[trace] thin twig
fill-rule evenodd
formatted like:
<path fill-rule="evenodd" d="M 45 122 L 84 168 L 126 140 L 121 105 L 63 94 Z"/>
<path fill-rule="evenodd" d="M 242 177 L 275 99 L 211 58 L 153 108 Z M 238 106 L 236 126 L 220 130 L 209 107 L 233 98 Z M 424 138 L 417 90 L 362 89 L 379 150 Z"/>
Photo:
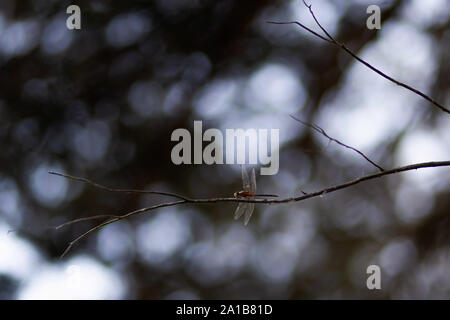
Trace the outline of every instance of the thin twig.
<path fill-rule="evenodd" d="M 345 51 L 358 61 L 386 79 L 394 83 L 399 86 L 403 87 L 411 91 L 425 99 L 430 102 L 444 112 L 450 115 L 450 110 L 445 107 L 436 101 L 432 98 L 420 91 L 410 86 L 391 77 L 373 66 L 367 62 L 356 55 L 355 53 L 342 43 L 333 38 L 319 22 L 315 16 L 313 11 L 311 5 L 309 5 L 303 0 L 304 5 L 309 9 L 309 11 L 316 23 L 325 34 L 328 38 L 323 37 L 317 33 L 299 22 L 295 21 L 291 22 L 281 22 L 267 21 L 267 23 L 274 24 L 296 24 L 307 31 L 325 41 L 333 44 L 339 47 Z"/>
<path fill-rule="evenodd" d="M 104 186 L 96 183 L 88 179 L 80 177 L 73 176 L 66 174 L 50 171 L 47 173 L 54 175 L 61 176 L 69 179 L 86 183 L 100 189 L 111 192 L 125 193 L 144 194 L 152 194 L 168 196 L 180 199 L 185 200 L 186 198 L 180 195 L 174 193 L 155 191 L 140 190 L 132 189 L 117 189 Z"/>
<path fill-rule="evenodd" d="M 326 133 L 324 129 L 315 124 L 311 124 L 303 121 L 299 119 L 292 115 L 290 115 L 290 117 L 304 125 L 311 128 L 316 131 L 318 132 L 327 138 L 331 141 L 333 141 L 340 145 L 344 147 L 352 150 L 358 153 L 359 154 L 366 160 L 381 171 L 384 171 L 384 169 L 366 156 L 365 154 L 357 149 L 346 144 L 330 136 Z"/>
<path fill-rule="evenodd" d="M 135 215 L 149 211 L 160 208 L 165 207 L 178 205 L 186 202 L 184 199 L 179 201 L 167 203 L 164 203 L 149 207 L 139 209 L 125 214 L 104 222 L 98 225 L 91 228 L 87 231 L 69 243 L 69 244 L 63 253 L 60 257 L 61 260 L 70 250 L 74 244 L 75 244 L 89 234 L 105 226 L 119 221 L 127 218 L 131 216 Z"/>
<path fill-rule="evenodd" d="M 334 43 L 334 42 L 324 37 L 306 26 L 301 23 L 297 21 L 280 22 L 270 21 L 266 21 L 266 23 L 273 24 L 285 25 L 286 24 L 296 24 L 311 33 L 323 40 L 327 42 L 335 44 Z"/>
<path fill-rule="evenodd" d="M 75 223 L 92 220 L 107 218 L 116 218 L 120 216 L 116 215 L 97 215 L 95 216 L 94 216 L 79 218 L 66 222 L 57 226 L 51 227 L 48 228 L 57 230 L 64 227 Z"/>
<path fill-rule="evenodd" d="M 264 204 L 279 204 L 283 203 L 296 202 L 320 196 L 340 190 L 360 183 L 366 181 L 381 177 L 406 171 L 414 170 L 422 168 L 439 167 L 450 166 L 450 161 L 440 161 L 438 162 L 431 162 L 419 163 L 378 172 L 364 176 L 358 178 L 345 183 L 329 187 L 315 192 L 309 193 L 302 192 L 302 196 L 279 199 L 257 199 L 235 198 L 220 198 L 198 199 L 193 199 L 185 197 L 181 200 L 173 202 L 163 203 L 149 207 L 139 209 L 114 218 L 106 221 L 95 226 L 90 229 L 69 243 L 69 244 L 61 256 L 62 259 L 76 243 L 91 233 L 105 226 L 119 221 L 135 215 L 165 207 L 174 206 L 187 203 L 197 204 L 227 202 L 244 202 Z M 103 189 L 107 190 L 108 189 L 87 179 L 75 177 L 63 174 L 59 174 L 60 176 L 71 179 L 87 183 L 96 185 Z M 118 189 L 111 189 L 116 193 Z M 64 225 L 71 224 L 69 222 Z"/>

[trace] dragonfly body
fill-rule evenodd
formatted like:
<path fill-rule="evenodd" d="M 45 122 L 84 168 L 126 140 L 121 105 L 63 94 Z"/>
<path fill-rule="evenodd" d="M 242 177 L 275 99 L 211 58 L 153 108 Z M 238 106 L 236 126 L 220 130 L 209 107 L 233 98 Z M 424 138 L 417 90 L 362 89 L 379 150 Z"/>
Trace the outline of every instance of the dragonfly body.
<path fill-rule="evenodd" d="M 270 194 L 252 194 L 252 193 L 248 191 L 243 190 L 241 191 L 235 192 L 234 195 L 235 198 L 244 197 L 278 197 L 278 195 Z"/>
<path fill-rule="evenodd" d="M 248 191 L 243 190 L 241 191 L 235 192 L 234 195 L 235 198 L 242 197 L 255 197 L 255 195 Z"/>

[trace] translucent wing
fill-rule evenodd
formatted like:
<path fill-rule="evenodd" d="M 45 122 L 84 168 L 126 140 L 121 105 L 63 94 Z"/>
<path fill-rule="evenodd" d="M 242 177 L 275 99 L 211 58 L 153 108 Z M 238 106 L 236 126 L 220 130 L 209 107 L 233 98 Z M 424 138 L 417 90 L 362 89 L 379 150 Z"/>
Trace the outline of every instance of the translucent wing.
<path fill-rule="evenodd" d="M 236 220 L 240 218 L 243 215 L 247 208 L 248 203 L 242 202 L 241 201 L 238 205 L 234 214 L 234 219 Z"/>
<path fill-rule="evenodd" d="M 245 212 L 244 221 L 244 225 L 247 225 L 251 217 L 254 210 L 254 203 L 245 203 L 248 205 Z"/>
<path fill-rule="evenodd" d="M 246 191 L 250 191 L 250 181 L 246 170 L 244 165 L 241 165 L 242 171 L 243 189 Z"/>
<path fill-rule="evenodd" d="M 249 189 L 251 193 L 256 194 L 256 183 L 255 172 L 254 168 L 252 168 L 251 173 L 251 182 L 250 189 Z"/>

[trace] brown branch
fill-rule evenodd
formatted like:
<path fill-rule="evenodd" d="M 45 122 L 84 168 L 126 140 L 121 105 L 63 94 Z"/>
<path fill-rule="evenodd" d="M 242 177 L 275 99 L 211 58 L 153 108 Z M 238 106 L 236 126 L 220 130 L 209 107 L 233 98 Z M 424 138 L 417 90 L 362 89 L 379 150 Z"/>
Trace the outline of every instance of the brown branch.
<path fill-rule="evenodd" d="M 106 221 L 95 226 L 90 229 L 69 243 L 69 244 L 61 256 L 61 258 L 65 256 L 73 246 L 76 243 L 91 233 L 103 227 L 135 215 L 165 207 L 174 206 L 187 203 L 197 204 L 227 202 L 246 202 L 262 204 L 279 204 L 283 203 L 296 202 L 320 196 L 340 190 L 360 183 L 366 181 L 381 177 L 406 171 L 414 170 L 422 168 L 439 167 L 450 166 L 450 161 L 441 161 L 439 162 L 431 162 L 419 163 L 383 171 L 363 176 L 345 183 L 329 187 L 315 192 L 309 193 L 302 192 L 302 196 L 279 199 L 255 199 L 233 198 L 222 198 L 194 199 L 185 197 L 181 200 L 173 202 L 163 203 L 149 207 L 139 209 L 114 218 Z M 108 190 L 109 188 L 103 186 L 86 179 L 63 174 L 57 174 L 60 176 L 74 180 L 96 185 L 97 186 L 102 189 Z M 67 222 L 65 226 L 82 220 L 76 219 L 79 221 L 74 220 Z M 111 189 L 112 191 L 117 192 L 118 189 Z M 128 193 L 128 190 L 123 191 Z M 86 220 L 88 218 L 81 218 Z"/>
<path fill-rule="evenodd" d="M 274 24 L 296 24 L 307 31 L 325 41 L 333 44 L 345 51 L 358 61 L 363 64 L 370 69 L 383 77 L 399 86 L 403 87 L 420 96 L 430 102 L 435 106 L 445 113 L 450 114 L 450 110 L 445 107 L 424 93 L 410 86 L 391 77 L 359 57 L 352 51 L 346 46 L 342 43 L 333 38 L 319 22 L 315 16 L 313 11 L 310 4 L 309 5 L 303 0 L 304 5 L 309 9 L 309 11 L 316 23 L 325 34 L 327 37 L 322 36 L 317 33 L 299 22 L 295 21 L 289 22 L 281 22 L 267 21 L 267 23 Z"/>
<path fill-rule="evenodd" d="M 52 227 L 48 227 L 48 229 L 53 229 L 57 230 L 64 227 L 75 223 L 92 220 L 107 218 L 116 218 L 120 216 L 114 215 L 96 215 L 94 216 L 79 218 L 66 222 L 57 226 Z"/>
<path fill-rule="evenodd" d="M 183 200 L 187 199 L 186 198 L 180 195 L 178 195 L 174 193 L 155 191 L 140 190 L 130 189 L 117 189 L 104 186 L 96 183 L 88 179 L 80 177 L 73 176 L 66 174 L 50 171 L 47 173 L 54 175 L 65 177 L 65 178 L 86 183 L 100 189 L 102 189 L 109 192 L 126 193 L 143 194 L 152 194 L 168 196 L 176 198 Z"/>
<path fill-rule="evenodd" d="M 119 221 L 127 218 L 131 216 L 139 214 L 156 209 L 164 207 L 173 206 L 188 202 L 184 200 L 179 201 L 159 204 L 154 206 L 143 208 L 130 212 L 112 219 L 99 224 L 91 228 L 87 231 L 69 243 L 69 244 L 63 253 L 60 257 L 61 259 L 69 252 L 73 245 L 89 234 L 105 226 Z M 75 220 L 70 222 L 76 222 Z M 68 224 L 70 223 L 66 223 L 66 225 Z"/>
<path fill-rule="evenodd" d="M 373 161 L 368 158 L 365 154 L 357 149 L 346 144 L 330 136 L 326 133 L 324 129 L 315 124 L 311 124 L 303 121 L 299 119 L 292 115 L 290 115 L 290 117 L 299 122 L 305 126 L 309 127 L 318 132 L 327 138 L 331 141 L 333 141 L 340 145 L 344 147 L 352 150 L 358 153 L 359 154 L 370 163 L 381 171 L 384 171 L 384 169 Z"/>

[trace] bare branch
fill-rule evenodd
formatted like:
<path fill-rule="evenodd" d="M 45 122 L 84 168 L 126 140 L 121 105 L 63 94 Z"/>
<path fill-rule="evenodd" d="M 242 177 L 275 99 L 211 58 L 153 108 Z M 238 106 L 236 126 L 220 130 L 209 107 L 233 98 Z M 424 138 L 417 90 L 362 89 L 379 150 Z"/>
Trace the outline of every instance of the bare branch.
<path fill-rule="evenodd" d="M 384 169 L 373 161 L 368 158 L 365 154 L 357 149 L 346 144 L 334 138 L 333 138 L 326 133 L 324 129 L 315 124 L 311 124 L 303 121 L 299 119 L 292 115 L 290 115 L 293 119 L 308 127 L 309 127 L 318 132 L 327 138 L 331 141 L 333 141 L 340 145 L 344 147 L 352 150 L 358 153 L 359 154 L 370 163 L 381 171 L 384 171 Z"/>
<path fill-rule="evenodd" d="M 328 39 L 317 33 L 311 29 L 307 27 L 301 23 L 297 21 L 281 22 L 270 21 L 266 21 L 266 23 L 273 24 L 285 25 L 286 24 L 296 24 L 311 33 L 323 40 L 327 42 L 335 44 L 334 43 L 334 42 Z"/>
<path fill-rule="evenodd" d="M 47 173 L 54 175 L 61 176 L 69 179 L 86 183 L 100 189 L 111 192 L 125 193 L 144 194 L 152 194 L 168 196 L 173 197 L 180 199 L 185 200 L 186 198 L 180 195 L 178 195 L 174 193 L 155 191 L 138 190 L 130 189 L 120 189 L 110 188 L 96 183 L 88 179 L 80 177 L 73 176 L 66 174 L 50 171 Z"/>
<path fill-rule="evenodd" d="M 279 199 L 255 199 L 233 198 L 220 198 L 198 199 L 193 199 L 185 197 L 181 200 L 173 202 L 163 203 L 149 207 L 139 209 L 113 218 L 97 225 L 98 226 L 93 227 L 69 243 L 69 244 L 61 256 L 62 259 L 76 243 L 91 233 L 105 226 L 133 216 L 139 214 L 165 207 L 174 206 L 187 203 L 197 204 L 227 202 L 246 202 L 262 204 L 277 204 L 293 202 L 297 202 L 341 190 L 360 183 L 366 181 L 381 177 L 406 171 L 414 170 L 422 168 L 441 167 L 450 166 L 450 161 L 442 161 L 438 162 L 431 162 L 419 163 L 383 171 L 363 176 L 345 183 L 329 187 L 315 192 L 309 193 L 302 192 L 302 196 Z M 99 186 L 99 188 L 105 189 L 106 188 L 87 179 L 75 177 L 63 174 L 58 174 L 59 176 Z M 63 225 L 68 225 L 81 220 L 77 219 L 68 222 Z M 118 192 L 117 189 L 111 189 L 111 191 Z M 93 219 L 99 216 L 91 217 Z M 126 190 L 122 192 L 129 192 Z"/>
<path fill-rule="evenodd" d="M 305 0 L 303 0 L 304 5 L 309 9 L 309 11 L 316 23 L 320 28 L 333 43 L 338 43 L 326 30 L 326 29 L 322 27 L 322 26 L 319 22 L 315 16 L 313 11 L 312 10 L 312 4 L 308 5 Z"/>
<path fill-rule="evenodd" d="M 337 46 L 348 53 L 355 59 L 386 79 L 394 83 L 399 86 L 403 87 L 420 96 L 430 102 L 435 106 L 445 113 L 450 114 L 450 110 L 445 107 L 436 101 L 432 98 L 420 91 L 410 86 L 391 77 L 373 66 L 364 60 L 359 57 L 352 51 L 346 46 L 342 43 L 333 38 L 319 22 L 315 16 L 313 11 L 311 5 L 309 5 L 303 0 L 304 5 L 308 8 L 312 16 L 316 23 L 325 34 L 327 38 L 324 37 L 297 21 L 291 22 L 279 22 L 267 21 L 267 23 L 274 24 L 296 24 L 307 31 L 325 41 L 333 44 Z"/>
<path fill-rule="evenodd" d="M 164 203 L 149 207 L 139 209 L 114 218 L 99 224 L 93 227 L 69 243 L 69 244 L 63 253 L 60 257 L 61 259 L 69 252 L 73 245 L 91 233 L 102 228 L 103 227 L 127 218 L 132 216 L 146 212 L 160 208 L 165 207 L 178 205 L 186 202 L 184 199 L 179 201 L 167 203 Z M 68 224 L 70 223 L 66 223 L 66 225 Z"/>
<path fill-rule="evenodd" d="M 115 218 L 120 216 L 114 215 L 97 215 L 95 216 L 94 216 L 79 218 L 69 221 L 54 227 L 49 227 L 49 229 L 53 229 L 57 230 L 64 227 L 75 223 L 92 220 L 107 218 Z"/>

